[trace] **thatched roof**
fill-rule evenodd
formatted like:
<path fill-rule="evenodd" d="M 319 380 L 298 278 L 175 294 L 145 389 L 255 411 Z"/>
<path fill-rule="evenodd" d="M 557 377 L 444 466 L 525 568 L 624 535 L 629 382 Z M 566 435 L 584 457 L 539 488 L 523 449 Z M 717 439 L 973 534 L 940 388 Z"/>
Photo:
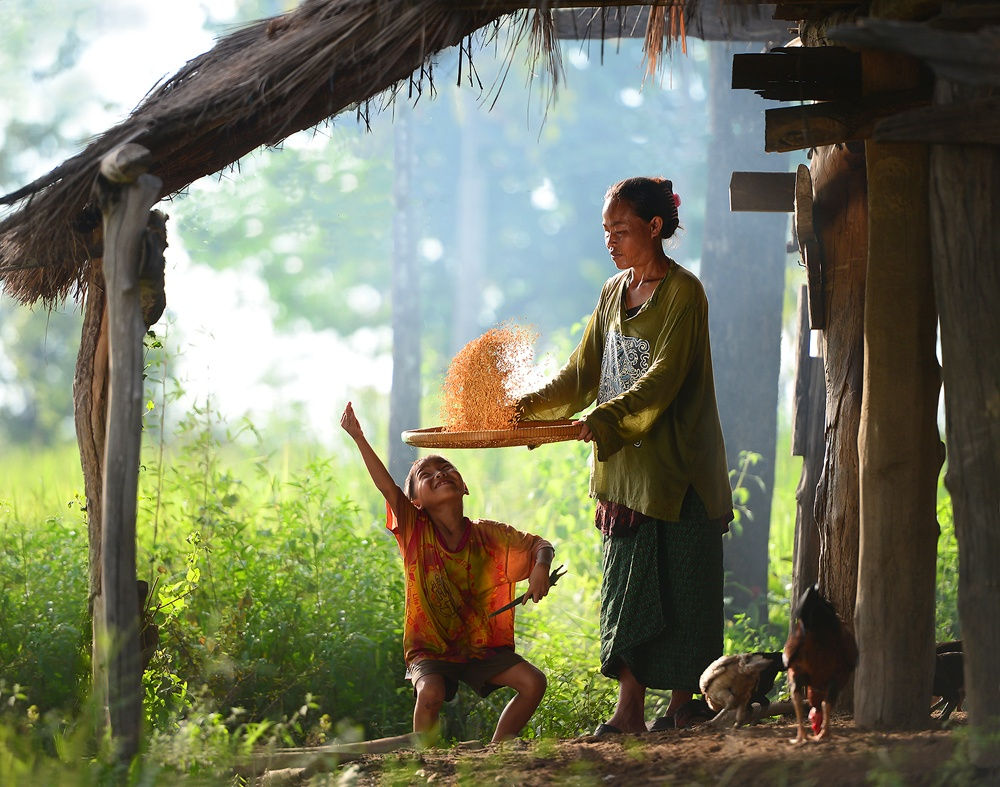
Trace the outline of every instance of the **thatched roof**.
<path fill-rule="evenodd" d="M 564 4 L 524 0 L 307 0 L 292 12 L 237 29 L 153 90 L 126 120 L 95 138 L 85 149 L 39 179 L 0 200 L 17 208 L 0 223 L 0 282 L 8 294 L 25 303 L 54 303 L 83 292 L 91 259 L 100 256 L 100 213 L 91 201 L 91 190 L 102 157 L 125 142 L 139 143 L 151 151 L 151 173 L 163 180 L 162 197 L 174 195 L 199 178 L 223 170 L 257 147 L 278 145 L 288 135 L 317 125 L 348 108 L 364 113 L 380 94 L 387 104 L 401 88 L 408 95 L 431 86 L 433 55 L 476 34 L 489 35 L 510 26 L 512 46 L 530 38 L 529 56 L 547 62 L 554 78 L 558 76 L 553 12 L 533 10 Z M 651 59 L 667 39 L 678 34 L 678 14 L 669 17 L 662 7 L 648 15 L 657 40 L 646 40 Z M 593 28 L 609 32 L 621 28 L 619 2 L 596 1 L 589 18 Z M 687 29 L 698 29 L 695 0 L 683 6 Z M 707 1 L 701 6 L 717 9 L 719 4 Z"/>

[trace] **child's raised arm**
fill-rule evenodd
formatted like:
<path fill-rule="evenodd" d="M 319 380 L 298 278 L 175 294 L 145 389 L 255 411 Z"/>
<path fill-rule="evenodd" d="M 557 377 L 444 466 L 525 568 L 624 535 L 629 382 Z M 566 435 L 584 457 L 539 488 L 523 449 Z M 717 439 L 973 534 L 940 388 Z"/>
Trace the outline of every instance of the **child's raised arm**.
<path fill-rule="evenodd" d="M 358 447 L 365 465 L 376 487 L 394 510 L 400 496 L 402 492 L 392 478 L 384 464 L 367 440 L 353 410 L 352 404 L 348 401 L 341 419 L 341 426 L 354 440 Z"/>

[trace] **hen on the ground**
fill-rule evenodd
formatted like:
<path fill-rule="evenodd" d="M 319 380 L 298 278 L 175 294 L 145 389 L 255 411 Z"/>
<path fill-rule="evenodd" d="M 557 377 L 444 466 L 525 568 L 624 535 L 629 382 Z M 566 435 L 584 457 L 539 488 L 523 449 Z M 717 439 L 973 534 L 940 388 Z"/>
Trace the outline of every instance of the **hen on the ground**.
<path fill-rule="evenodd" d="M 753 712 L 751 705 L 755 701 L 759 705 L 768 702 L 765 695 L 773 685 L 775 677 L 783 667 L 781 652 L 768 653 L 758 652 L 749 654 L 735 654 L 718 658 L 707 667 L 700 677 L 699 686 L 710 708 L 718 714 L 707 723 L 714 727 L 722 726 L 735 716 L 734 726 L 739 726 L 749 719 Z"/>

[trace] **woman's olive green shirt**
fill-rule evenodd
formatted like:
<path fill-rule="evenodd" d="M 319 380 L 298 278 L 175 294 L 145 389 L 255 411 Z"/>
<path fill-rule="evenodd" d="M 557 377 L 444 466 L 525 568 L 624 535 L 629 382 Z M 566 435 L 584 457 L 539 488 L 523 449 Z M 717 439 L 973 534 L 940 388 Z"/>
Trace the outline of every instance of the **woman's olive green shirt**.
<path fill-rule="evenodd" d="M 732 519 L 732 501 L 724 442 L 716 400 L 709 338 L 708 305 L 702 283 L 690 272 L 675 264 L 635 315 L 626 319 L 624 294 L 632 273 L 624 270 L 607 281 L 581 341 L 567 363 L 547 385 L 521 399 L 520 406 L 525 420 L 567 418 L 596 402 L 597 406 L 585 418 L 595 442 L 590 494 L 597 499 L 618 503 L 657 519 L 677 522 L 686 490 L 691 484 L 704 503 L 709 519 L 726 522 Z"/>

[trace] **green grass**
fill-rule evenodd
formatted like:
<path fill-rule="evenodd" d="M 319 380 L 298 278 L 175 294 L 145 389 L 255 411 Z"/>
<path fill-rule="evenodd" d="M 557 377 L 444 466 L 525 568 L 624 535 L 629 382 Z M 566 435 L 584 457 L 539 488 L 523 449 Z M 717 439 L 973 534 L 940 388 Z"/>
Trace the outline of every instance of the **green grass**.
<path fill-rule="evenodd" d="M 147 734 L 142 778 L 153 784 L 172 773 L 198 774 L 209 783 L 247 746 L 316 744 L 343 735 L 385 736 L 409 731 L 413 695 L 403 676 L 401 645 L 402 579 L 396 544 L 384 527 L 384 507 L 347 440 L 333 450 L 302 444 L 268 445 L 248 423 L 227 426 L 207 407 L 191 411 L 161 449 L 154 425 L 145 432 L 138 524 L 138 573 L 154 586 L 151 622 L 159 627 L 161 641 L 144 679 Z M 0 460 L 0 745 L 0 782 L 19 784 L 59 766 L 82 784 L 106 777 L 97 760 L 88 696 L 90 673 L 86 518 L 78 503 L 82 485 L 75 445 L 48 452 L 7 452 Z M 601 547 L 587 490 L 587 446 L 572 442 L 539 447 L 452 453 L 472 492 L 465 506 L 471 516 L 495 518 L 551 539 L 569 572 L 544 602 L 518 611 L 518 648 L 549 676 L 549 690 L 526 735 L 539 739 L 569 737 L 593 728 L 613 707 L 616 685 L 597 673 Z M 795 491 L 800 463 L 779 445 L 771 529 L 770 620 L 766 627 L 740 617 L 726 625 L 726 652 L 780 647 L 787 627 Z M 489 738 L 509 690 L 481 699 L 463 690 L 443 714 L 447 739 Z M 943 638 L 956 634 L 957 553 L 946 496 L 938 513 L 943 526 L 939 562 L 938 633 Z M 649 701 L 654 711 L 666 698 L 656 692 Z"/>

